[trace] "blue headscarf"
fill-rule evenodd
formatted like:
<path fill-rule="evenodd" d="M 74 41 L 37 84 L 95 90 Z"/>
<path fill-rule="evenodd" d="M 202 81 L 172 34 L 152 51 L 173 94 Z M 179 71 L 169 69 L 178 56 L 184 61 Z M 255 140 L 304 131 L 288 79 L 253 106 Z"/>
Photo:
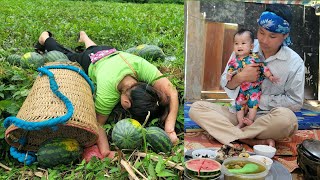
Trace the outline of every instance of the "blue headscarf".
<path fill-rule="evenodd" d="M 272 12 L 266 11 L 262 13 L 260 17 L 257 21 L 260 26 L 271 32 L 275 33 L 288 34 L 290 31 L 290 25 L 286 20 Z M 284 40 L 283 45 L 286 46 L 291 45 L 292 43 L 290 38 L 289 36 Z"/>

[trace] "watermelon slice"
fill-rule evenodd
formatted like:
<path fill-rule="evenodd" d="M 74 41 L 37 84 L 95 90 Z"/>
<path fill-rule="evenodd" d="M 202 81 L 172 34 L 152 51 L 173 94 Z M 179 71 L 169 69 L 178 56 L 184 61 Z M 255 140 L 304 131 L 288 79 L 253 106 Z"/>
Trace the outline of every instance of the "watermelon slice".
<path fill-rule="evenodd" d="M 193 159 L 186 161 L 185 165 L 187 172 L 188 175 L 192 177 L 203 178 L 214 178 L 220 176 L 221 172 L 220 170 L 221 168 L 221 164 L 218 162 L 214 160 L 207 158 L 196 158 L 198 159 Z"/>

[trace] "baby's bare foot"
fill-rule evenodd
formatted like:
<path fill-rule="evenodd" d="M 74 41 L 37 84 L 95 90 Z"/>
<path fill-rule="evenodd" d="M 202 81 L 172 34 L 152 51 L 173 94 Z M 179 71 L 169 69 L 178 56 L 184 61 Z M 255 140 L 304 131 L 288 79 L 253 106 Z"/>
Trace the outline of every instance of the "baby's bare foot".
<path fill-rule="evenodd" d="M 239 124 L 235 127 L 238 127 L 240 129 L 246 126 L 245 125 L 243 122 L 239 122 Z"/>
<path fill-rule="evenodd" d="M 243 123 L 247 125 L 248 126 L 250 126 L 253 122 L 253 121 L 246 117 L 243 118 Z"/>

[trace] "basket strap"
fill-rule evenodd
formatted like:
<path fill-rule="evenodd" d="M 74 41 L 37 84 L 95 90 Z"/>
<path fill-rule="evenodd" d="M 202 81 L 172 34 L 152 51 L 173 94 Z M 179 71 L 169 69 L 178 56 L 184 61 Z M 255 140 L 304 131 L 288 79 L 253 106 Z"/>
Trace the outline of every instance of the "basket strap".
<path fill-rule="evenodd" d="M 17 148 L 13 147 L 10 147 L 10 155 L 19 161 L 19 162 L 24 163 L 27 165 L 31 165 L 32 163 L 36 161 L 36 157 L 35 153 L 30 151 L 24 152 L 19 152 Z"/>
<path fill-rule="evenodd" d="M 134 74 L 136 79 L 138 79 L 138 76 L 136 72 L 131 65 L 126 59 L 127 58 L 124 58 L 119 52 L 119 55 L 125 62 L 127 64 Z"/>

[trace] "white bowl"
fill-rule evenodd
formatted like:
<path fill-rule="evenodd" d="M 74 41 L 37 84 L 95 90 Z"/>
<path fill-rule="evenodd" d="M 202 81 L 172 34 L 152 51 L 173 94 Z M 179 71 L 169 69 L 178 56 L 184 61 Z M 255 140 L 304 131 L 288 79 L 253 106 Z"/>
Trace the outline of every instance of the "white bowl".
<path fill-rule="evenodd" d="M 265 164 L 266 164 L 268 170 L 270 170 L 271 167 L 273 163 L 273 160 L 265 156 L 257 155 L 251 155 L 249 158 L 255 159 L 264 163 Z"/>
<path fill-rule="evenodd" d="M 257 145 L 253 146 L 253 147 L 255 154 L 265 156 L 271 158 L 275 155 L 276 151 L 276 148 L 272 147 L 273 146 L 263 145 Z"/>
<path fill-rule="evenodd" d="M 217 154 L 216 155 L 216 151 L 208 149 L 196 149 L 198 150 L 194 150 L 192 153 L 192 157 L 195 158 L 206 158 L 215 159 Z"/>

